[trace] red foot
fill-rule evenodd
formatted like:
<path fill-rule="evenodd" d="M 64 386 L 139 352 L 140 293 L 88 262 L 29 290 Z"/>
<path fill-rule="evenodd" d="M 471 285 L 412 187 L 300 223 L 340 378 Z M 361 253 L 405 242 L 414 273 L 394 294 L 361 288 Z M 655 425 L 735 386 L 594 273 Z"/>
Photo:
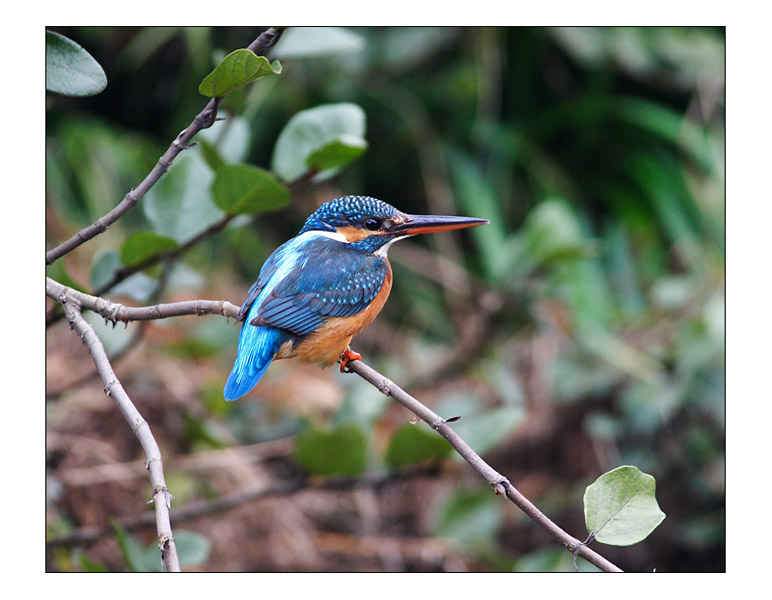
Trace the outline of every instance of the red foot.
<path fill-rule="evenodd" d="M 361 360 L 362 356 L 358 353 L 353 351 L 349 348 L 345 348 L 347 349 L 342 353 L 340 360 L 341 364 L 340 371 L 342 373 L 346 373 L 350 372 L 347 368 L 347 364 L 352 360 Z"/>

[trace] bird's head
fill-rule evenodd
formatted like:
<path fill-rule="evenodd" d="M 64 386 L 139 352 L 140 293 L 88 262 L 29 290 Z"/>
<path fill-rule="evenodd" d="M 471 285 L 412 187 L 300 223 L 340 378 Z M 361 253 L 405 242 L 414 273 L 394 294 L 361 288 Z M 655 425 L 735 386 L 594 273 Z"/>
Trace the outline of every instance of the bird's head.
<path fill-rule="evenodd" d="M 322 204 L 307 220 L 301 232 L 316 231 L 326 232 L 333 237 L 363 250 L 384 254 L 389 245 L 395 241 L 419 234 L 472 227 L 489 223 L 489 220 L 465 217 L 430 215 L 415 215 L 404 213 L 387 203 L 371 197 L 361 196 L 345 196 Z"/>

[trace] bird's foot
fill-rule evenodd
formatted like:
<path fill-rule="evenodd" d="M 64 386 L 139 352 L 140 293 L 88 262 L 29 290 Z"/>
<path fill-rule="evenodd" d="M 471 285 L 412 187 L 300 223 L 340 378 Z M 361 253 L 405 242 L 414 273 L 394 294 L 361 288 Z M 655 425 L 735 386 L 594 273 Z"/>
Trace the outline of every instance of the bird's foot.
<path fill-rule="evenodd" d="M 359 360 L 363 359 L 359 353 L 355 352 L 348 346 L 345 351 L 341 354 L 340 361 L 341 365 L 340 370 L 341 373 L 347 373 L 352 372 L 346 368 L 348 364 L 351 360 Z"/>

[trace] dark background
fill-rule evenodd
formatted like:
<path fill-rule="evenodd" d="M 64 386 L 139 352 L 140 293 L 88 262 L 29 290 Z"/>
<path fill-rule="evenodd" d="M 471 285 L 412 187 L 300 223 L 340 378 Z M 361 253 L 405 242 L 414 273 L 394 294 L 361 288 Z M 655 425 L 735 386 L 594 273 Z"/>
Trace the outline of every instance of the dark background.
<path fill-rule="evenodd" d="M 487 227 L 402 242 L 389 251 L 396 278 L 391 298 L 377 321 L 355 340 L 355 348 L 373 365 L 444 416 L 462 415 L 456 430 L 548 515 L 576 537 L 584 537 L 582 498 L 585 487 L 607 470 L 629 463 L 656 477 L 658 503 L 668 517 L 644 542 L 624 549 L 597 544 L 596 550 L 628 571 L 724 571 L 724 30 L 716 28 L 423 28 L 289 29 L 270 56 L 281 59 L 285 72 L 229 96 L 222 107 L 230 133 L 206 132 L 231 159 L 269 168 L 276 138 L 293 114 L 321 104 L 352 101 L 366 113 L 368 151 L 334 178 L 294 188 L 289 208 L 240 221 L 187 252 L 179 263 L 137 275 L 107 297 L 128 304 L 207 298 L 241 303 L 267 254 L 298 231 L 305 217 L 322 202 L 344 194 L 374 195 L 407 212 L 461 214 L 491 219 Z M 93 318 L 121 380 L 160 443 L 175 509 L 297 479 L 304 463 L 292 448 L 305 431 L 347 431 L 367 444 L 363 470 L 382 481 L 345 490 L 305 489 L 174 522 L 175 529 L 193 532 L 187 570 L 434 571 L 572 570 L 571 556 L 510 505 L 495 497 L 471 469 L 450 457 L 401 477 L 389 449 L 412 416 L 354 377 L 286 361 L 274 364 L 255 393 L 227 405 L 220 394 L 234 357 L 238 327 L 210 315 L 112 329 Z M 107 212 L 138 184 L 177 134 L 205 104 L 197 84 L 227 52 L 247 45 L 265 28 L 50 28 L 82 44 L 108 74 L 105 92 L 90 98 L 47 97 L 47 249 Z M 151 511 L 140 447 L 103 390 L 81 341 L 61 322 L 47 329 L 47 527 L 50 539 Z M 175 189 L 160 188 L 109 230 L 48 269 L 49 276 L 90 289 L 97 270 L 131 232 L 148 227 L 147 207 L 171 194 L 207 195 L 212 175 L 196 147 L 178 157 Z M 122 546 L 112 532 L 86 544 L 49 544 L 48 570 L 129 569 L 130 544 L 152 545 L 153 526 L 133 528 Z"/>

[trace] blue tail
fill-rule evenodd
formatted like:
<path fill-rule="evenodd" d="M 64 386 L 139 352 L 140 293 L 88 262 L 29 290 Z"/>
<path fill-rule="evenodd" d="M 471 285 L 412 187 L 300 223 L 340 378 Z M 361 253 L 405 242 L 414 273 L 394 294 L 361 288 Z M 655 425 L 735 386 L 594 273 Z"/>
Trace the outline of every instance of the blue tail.
<path fill-rule="evenodd" d="M 275 354 L 281 345 L 287 339 L 287 334 L 276 328 L 250 325 L 247 320 L 243 325 L 239 339 L 237 358 L 224 389 L 224 398 L 229 401 L 237 399 L 251 391 L 261 378 L 271 363 Z"/>

